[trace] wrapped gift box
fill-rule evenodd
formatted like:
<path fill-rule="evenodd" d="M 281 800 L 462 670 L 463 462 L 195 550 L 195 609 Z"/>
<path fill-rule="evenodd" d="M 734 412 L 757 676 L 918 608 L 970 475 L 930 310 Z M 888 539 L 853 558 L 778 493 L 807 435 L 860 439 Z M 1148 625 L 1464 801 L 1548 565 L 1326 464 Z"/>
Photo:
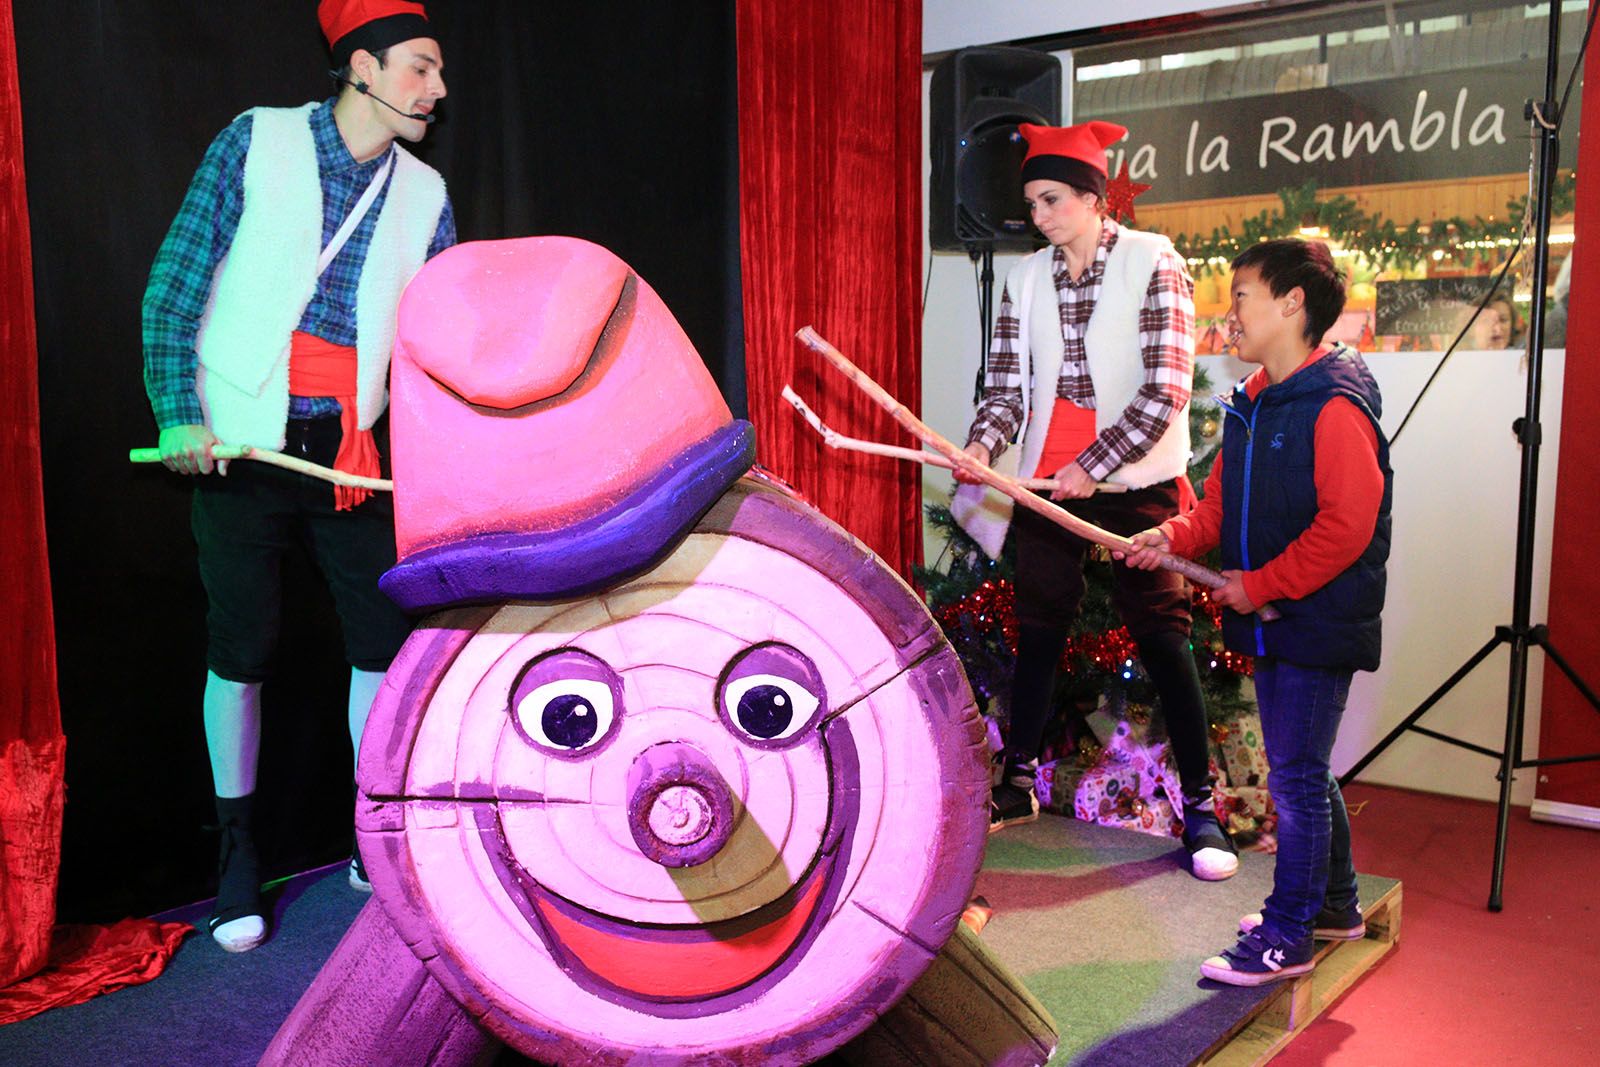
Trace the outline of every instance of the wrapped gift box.
<path fill-rule="evenodd" d="M 1211 734 L 1217 752 L 1221 759 L 1221 766 L 1228 786 L 1266 788 L 1268 765 L 1259 715 L 1252 710 L 1228 722 L 1212 725 Z"/>
<path fill-rule="evenodd" d="M 1044 764 L 1039 767 L 1036 778 L 1036 793 L 1042 810 L 1070 816 L 1075 814 L 1075 800 L 1079 783 L 1090 767 L 1074 753 Z"/>
<path fill-rule="evenodd" d="M 1112 731 L 1102 752 L 1076 784 L 1074 810 L 1079 819 L 1109 826 L 1116 826 L 1153 834 L 1171 836 L 1181 831 L 1181 820 L 1174 809 L 1181 811 L 1181 794 L 1176 773 L 1168 764 L 1166 742 L 1142 743 L 1135 736 L 1141 732 L 1124 719 Z"/>

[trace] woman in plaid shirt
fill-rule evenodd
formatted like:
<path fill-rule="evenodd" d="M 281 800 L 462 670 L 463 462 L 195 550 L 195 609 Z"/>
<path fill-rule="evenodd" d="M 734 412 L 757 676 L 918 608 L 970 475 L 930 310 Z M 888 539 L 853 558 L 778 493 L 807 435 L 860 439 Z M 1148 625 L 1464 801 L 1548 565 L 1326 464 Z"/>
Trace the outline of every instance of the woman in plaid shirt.
<path fill-rule="evenodd" d="M 1049 497 L 1096 525 L 1121 534 L 1137 533 L 1177 514 L 1189 456 L 1188 419 L 1193 353 L 1193 285 L 1182 260 L 1164 237 L 1121 227 L 1103 214 L 1106 180 L 1105 149 L 1128 132 L 1115 124 L 1096 121 L 1062 128 L 1021 125 L 1028 147 L 1022 170 L 1025 201 L 1049 246 L 1027 258 L 1009 274 L 999 309 L 982 402 L 968 437 L 967 454 L 988 465 L 1010 447 L 1021 449 L 1018 477 L 1053 477 L 1059 484 Z M 1014 512 L 1019 640 L 1004 777 L 992 796 L 991 830 L 1038 817 L 1032 779 L 1044 729 L 1051 715 L 1056 668 L 1084 594 L 1087 542 L 1024 508 Z M 1183 789 L 1184 840 L 1196 878 L 1224 879 L 1237 871 L 1237 852 L 1213 812 L 1206 716 L 1190 642 L 1190 591 L 1179 574 L 1118 568 L 1114 571 L 1113 604 L 1133 637 L 1160 699 Z"/>
<path fill-rule="evenodd" d="M 376 476 L 380 471 L 388 362 L 399 292 L 423 261 L 456 242 L 453 218 L 442 177 L 394 144 L 423 138 L 435 102 L 445 95 L 440 52 L 420 3 L 403 0 L 322 0 L 318 14 L 344 87 L 337 99 L 298 108 L 255 108 L 230 123 L 209 148 L 153 266 L 144 301 L 145 384 L 160 431 L 160 458 L 169 469 L 197 477 L 191 517 L 208 604 L 207 678 L 202 707 L 221 830 L 218 895 L 210 922 L 213 938 L 230 953 L 251 950 L 267 936 L 252 823 L 260 733 L 260 686 L 271 670 L 279 628 L 281 558 L 298 542 L 309 545 L 334 594 L 351 671 L 348 724 L 355 745 L 389 662 L 409 634 L 411 622 L 378 590 L 377 579 L 395 560 L 392 508 L 387 495 L 345 490 L 265 465 L 213 462 L 217 443 L 277 449 L 351 473 Z M 350 869 L 351 884 L 370 891 L 358 853 Z"/>

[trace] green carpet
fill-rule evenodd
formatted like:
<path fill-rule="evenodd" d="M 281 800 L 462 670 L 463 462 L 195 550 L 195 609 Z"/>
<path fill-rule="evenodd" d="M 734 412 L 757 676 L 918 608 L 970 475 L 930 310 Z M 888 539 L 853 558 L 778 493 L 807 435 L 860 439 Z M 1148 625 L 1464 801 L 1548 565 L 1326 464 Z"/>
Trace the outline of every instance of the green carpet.
<path fill-rule="evenodd" d="M 1134 1065 L 1160 1067 L 1192 1063 L 1274 992 L 1273 988 L 1239 989 L 1200 978 L 1199 963 L 1234 943 L 1239 915 L 1259 910 L 1271 887 L 1273 855 L 1245 852 L 1237 876 L 1220 883 L 1204 883 L 1190 876 L 1182 846 L 1173 840 L 1046 815 L 1036 823 L 1010 828 L 991 837 L 978 888 L 996 911 L 982 938 L 1048 1008 L 1060 1029 L 1060 1044 L 1051 1064 Z M 1362 899 L 1376 899 L 1394 880 L 1362 875 Z"/>

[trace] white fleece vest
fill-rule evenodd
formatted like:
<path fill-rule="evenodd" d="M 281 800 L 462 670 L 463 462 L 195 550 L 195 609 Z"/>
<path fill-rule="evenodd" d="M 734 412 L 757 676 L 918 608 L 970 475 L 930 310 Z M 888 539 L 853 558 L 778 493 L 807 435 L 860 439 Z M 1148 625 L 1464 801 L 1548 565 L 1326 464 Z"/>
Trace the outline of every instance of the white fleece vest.
<path fill-rule="evenodd" d="M 322 191 L 309 115 L 317 103 L 295 108 L 253 108 L 251 138 L 244 168 L 242 216 L 230 250 L 219 265 L 197 335 L 197 387 L 208 426 L 224 443 L 277 449 L 283 447 L 289 400 L 289 356 L 291 336 L 315 292 L 322 231 Z M 357 412 L 360 428 L 370 429 L 387 406 L 387 381 L 398 300 L 405 285 L 423 264 L 447 195 L 439 174 L 396 145 L 396 163 L 357 285 Z"/>
<path fill-rule="evenodd" d="M 1100 293 L 1084 334 L 1087 363 L 1096 398 L 1096 430 L 1102 432 L 1118 420 L 1145 380 L 1139 333 L 1140 309 L 1160 252 L 1172 246 L 1165 236 L 1123 228 L 1107 260 Z M 1064 356 L 1064 340 L 1051 264 L 1052 249 L 1046 247 L 1015 266 L 1007 280 L 1008 292 L 1017 293 L 1031 283 L 1027 309 L 1018 322 L 1022 336 L 1028 338 L 1032 378 L 1031 413 L 1023 439 L 1019 468 L 1022 477 L 1033 476 L 1044 447 Z M 1139 489 L 1171 479 L 1186 471 L 1191 451 L 1187 403 L 1174 413 L 1168 427 L 1146 455 L 1111 472 L 1104 480 Z"/>

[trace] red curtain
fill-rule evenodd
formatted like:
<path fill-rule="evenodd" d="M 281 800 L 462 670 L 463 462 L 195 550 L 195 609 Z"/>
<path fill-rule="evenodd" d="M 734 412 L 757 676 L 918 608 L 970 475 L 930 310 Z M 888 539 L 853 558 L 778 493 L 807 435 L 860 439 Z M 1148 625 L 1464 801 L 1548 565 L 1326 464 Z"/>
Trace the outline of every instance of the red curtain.
<path fill-rule="evenodd" d="M 737 8 L 742 276 L 749 410 L 758 438 L 758 458 L 905 576 L 921 556 L 919 472 L 909 463 L 827 449 L 780 396 L 788 383 L 835 429 L 850 436 L 915 445 L 882 410 L 793 339 L 798 328 L 809 324 L 912 410 L 920 409 L 919 259 L 921 254 L 920 71 L 921 4 L 915 0 L 837 0 L 831 3 L 739 0 Z"/>
<path fill-rule="evenodd" d="M 35 325 L 17 67 L 11 0 L 0 0 L 0 516 L 0 671 L 0 987 L 36 971 L 46 963 L 54 914 L 63 795 L 63 749 L 55 673 L 54 640 L 41 481 Z"/>
<path fill-rule="evenodd" d="M 1560 431 L 1560 460 L 1556 478 L 1548 621 L 1550 641 L 1592 689 L 1600 689 L 1600 541 L 1600 513 L 1595 490 L 1600 484 L 1600 451 L 1593 438 L 1600 416 L 1600 314 L 1584 312 L 1584 307 L 1600 307 L 1600 181 L 1600 88 L 1600 40 L 1593 40 L 1586 58 L 1578 139 L 1578 181 L 1575 209 L 1575 228 Z M 1600 752 L 1600 715 L 1547 657 L 1539 732 L 1539 756 L 1552 757 Z M 1600 761 L 1541 768 L 1535 793 L 1540 799 L 1600 808 Z"/>

